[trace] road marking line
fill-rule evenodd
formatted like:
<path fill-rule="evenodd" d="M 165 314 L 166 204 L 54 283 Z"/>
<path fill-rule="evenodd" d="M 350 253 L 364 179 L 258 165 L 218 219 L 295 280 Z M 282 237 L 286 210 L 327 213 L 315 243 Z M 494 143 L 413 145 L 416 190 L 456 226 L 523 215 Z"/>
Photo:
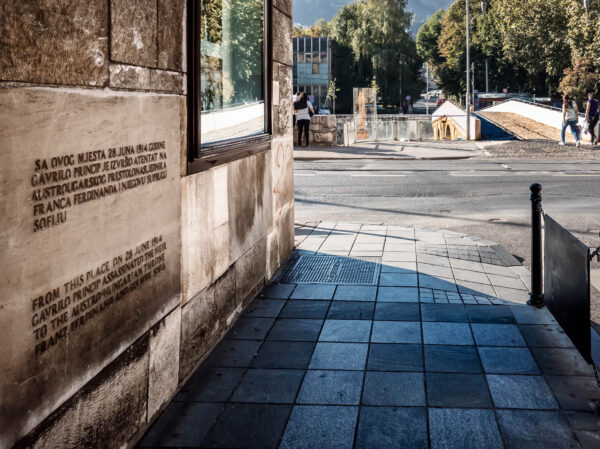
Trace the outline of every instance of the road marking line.
<path fill-rule="evenodd" d="M 353 177 L 405 177 L 408 175 L 402 174 L 354 174 L 350 176 Z"/>
<path fill-rule="evenodd" d="M 578 174 L 560 173 L 556 173 L 552 175 L 554 176 L 561 177 L 561 176 L 568 177 L 596 177 L 600 176 L 600 173 L 596 173 L 594 174 L 590 173 L 584 174 Z"/>
<path fill-rule="evenodd" d="M 309 174 L 295 173 L 295 176 L 299 177 L 303 176 L 308 177 L 313 177 L 317 175 L 315 174 Z"/>

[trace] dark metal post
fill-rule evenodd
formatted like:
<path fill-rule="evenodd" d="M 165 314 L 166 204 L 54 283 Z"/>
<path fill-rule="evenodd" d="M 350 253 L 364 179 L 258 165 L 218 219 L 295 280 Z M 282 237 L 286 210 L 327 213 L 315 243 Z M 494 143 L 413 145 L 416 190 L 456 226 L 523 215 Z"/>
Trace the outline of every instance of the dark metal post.
<path fill-rule="evenodd" d="M 535 183 L 530 186 L 531 193 L 532 219 L 532 248 L 531 271 L 531 292 L 528 304 L 539 308 L 544 307 L 543 284 L 543 270 L 542 247 L 542 185 Z"/>

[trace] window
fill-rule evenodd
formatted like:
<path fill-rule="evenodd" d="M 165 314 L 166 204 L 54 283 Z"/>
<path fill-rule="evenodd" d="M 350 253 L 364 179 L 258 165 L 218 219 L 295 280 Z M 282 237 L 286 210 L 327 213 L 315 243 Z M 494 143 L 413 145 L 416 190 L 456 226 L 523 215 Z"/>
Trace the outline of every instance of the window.
<path fill-rule="evenodd" d="M 313 63 L 312 66 L 312 74 L 319 74 L 320 72 L 320 65 L 317 63 Z"/>
<path fill-rule="evenodd" d="M 263 134 L 266 132 L 265 77 L 265 0 L 191 0 L 189 3 L 192 14 L 190 36 L 193 45 L 190 88 L 193 129 L 196 151 L 205 146 L 229 140 Z"/>

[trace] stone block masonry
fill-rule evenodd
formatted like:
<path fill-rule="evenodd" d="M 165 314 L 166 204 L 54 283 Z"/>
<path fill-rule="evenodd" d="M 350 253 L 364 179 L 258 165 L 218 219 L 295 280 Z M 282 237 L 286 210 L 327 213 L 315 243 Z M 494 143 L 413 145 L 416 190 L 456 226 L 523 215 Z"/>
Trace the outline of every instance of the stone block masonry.
<path fill-rule="evenodd" d="M 132 447 L 244 311 L 246 306 L 293 250 L 293 144 L 291 136 L 291 20 L 291 1 L 268 2 L 274 40 L 266 69 L 271 70 L 271 135 L 259 152 L 243 151 L 192 174 L 188 174 L 187 21 L 188 1 L 180 0 L 7 1 L 0 4 L 0 154 L 0 207 L 7 212 L 0 217 L 0 259 L 3 270 L 0 299 L 0 448 Z"/>

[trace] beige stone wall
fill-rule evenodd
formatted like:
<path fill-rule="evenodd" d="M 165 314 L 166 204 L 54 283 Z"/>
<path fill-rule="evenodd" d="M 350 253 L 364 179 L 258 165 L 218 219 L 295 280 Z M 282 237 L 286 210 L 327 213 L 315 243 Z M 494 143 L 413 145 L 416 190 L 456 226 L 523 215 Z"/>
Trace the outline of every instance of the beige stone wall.
<path fill-rule="evenodd" d="M 336 115 L 316 115 L 311 118 L 309 137 L 309 144 L 312 146 L 337 146 L 337 140 Z M 298 128 L 296 124 L 293 131 L 294 133 L 294 141 L 296 145 L 298 142 Z M 305 145 L 304 135 L 302 145 Z"/>
<path fill-rule="evenodd" d="M 0 4 L 0 152 L 4 161 L 0 168 L 1 243 L 0 252 L 4 275 L 0 287 L 0 379 L 0 447 L 132 447 L 198 365 L 206 358 L 248 303 L 291 252 L 293 245 L 293 156 L 291 132 L 291 0 L 272 1 L 272 141 L 265 151 L 186 176 L 186 0 L 133 0 L 49 1 L 9 0 Z M 104 175 L 77 191 L 54 186 Z M 94 197 L 76 196 L 96 188 Z"/>

